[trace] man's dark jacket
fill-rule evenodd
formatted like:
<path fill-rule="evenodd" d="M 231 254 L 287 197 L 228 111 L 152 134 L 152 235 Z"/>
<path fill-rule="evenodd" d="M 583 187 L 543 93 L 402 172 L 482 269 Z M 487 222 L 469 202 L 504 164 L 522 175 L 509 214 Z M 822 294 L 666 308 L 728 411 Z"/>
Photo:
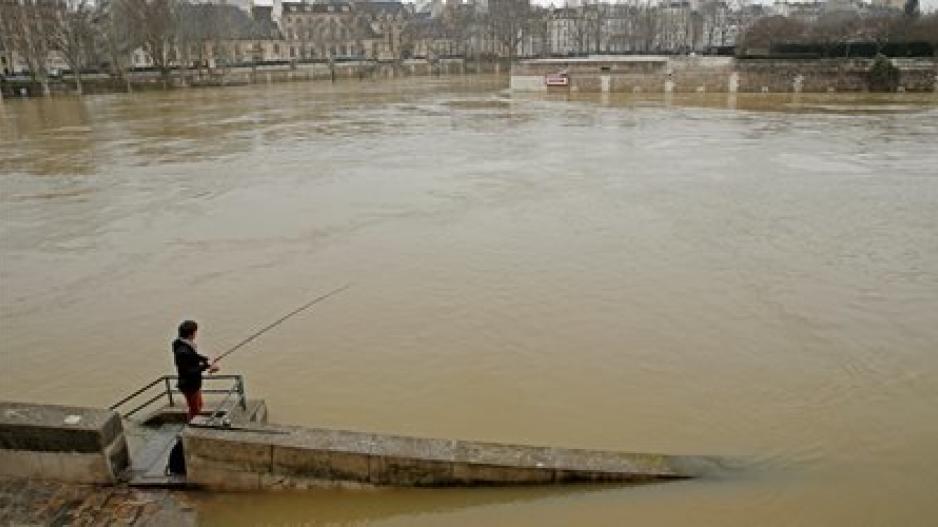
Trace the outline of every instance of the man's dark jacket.
<path fill-rule="evenodd" d="M 181 339 L 176 339 L 172 344 L 174 359 L 178 374 L 178 389 L 183 392 L 192 392 L 201 389 L 202 381 L 202 371 L 209 369 L 209 359 L 206 357 L 197 353 L 195 349 L 187 342 Z"/>

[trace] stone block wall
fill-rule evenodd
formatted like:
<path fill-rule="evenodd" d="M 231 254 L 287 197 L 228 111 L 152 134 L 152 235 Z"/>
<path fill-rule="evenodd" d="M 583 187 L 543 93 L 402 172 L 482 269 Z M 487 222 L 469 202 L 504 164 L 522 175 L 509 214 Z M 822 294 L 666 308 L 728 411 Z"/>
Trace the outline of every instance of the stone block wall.
<path fill-rule="evenodd" d="M 301 489 L 325 486 L 455 486 L 541 484 L 583 481 L 628 481 L 632 482 L 691 477 L 703 471 L 710 461 L 702 458 L 605 452 L 420 438 L 299 427 L 267 426 L 250 430 L 189 428 L 183 435 L 189 483 L 214 490 Z"/>
<path fill-rule="evenodd" d="M 129 459 L 121 421 L 118 415 L 112 411 L 87 408 L 7 402 L 0 402 L 0 476 L 68 482 L 106 484 L 116 482 L 119 473 L 127 467 Z"/>
<path fill-rule="evenodd" d="M 524 61 L 512 67 L 511 89 L 522 91 L 620 92 L 682 93 L 705 92 L 733 93 L 738 92 L 770 93 L 868 91 L 868 74 L 872 61 L 868 59 L 824 59 L 816 60 L 736 59 L 732 57 L 690 56 L 665 57 L 649 56 L 629 56 L 568 59 L 551 59 Z M 892 59 L 901 72 L 900 85 L 903 91 L 927 92 L 938 91 L 938 59 Z M 561 88 L 547 87 L 544 81 L 546 74 L 567 73 L 570 87 Z"/>

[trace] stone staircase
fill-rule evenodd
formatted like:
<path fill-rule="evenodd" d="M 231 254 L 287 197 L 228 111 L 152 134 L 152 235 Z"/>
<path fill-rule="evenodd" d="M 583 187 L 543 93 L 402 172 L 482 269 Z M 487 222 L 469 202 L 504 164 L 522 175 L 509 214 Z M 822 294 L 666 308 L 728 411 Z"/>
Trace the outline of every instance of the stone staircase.
<path fill-rule="evenodd" d="M 169 488 L 183 488 L 189 485 L 185 476 L 167 474 L 166 469 L 170 451 L 186 427 L 186 410 L 184 406 L 168 405 L 155 411 L 141 422 L 125 420 L 123 424 L 130 454 L 130 465 L 123 475 L 123 479 L 132 487 Z M 241 427 L 253 423 L 267 423 L 267 409 L 264 401 L 248 399 L 243 410 L 239 405 L 225 415 L 225 422 L 230 423 L 232 427 Z M 204 426 L 210 426 L 208 411 L 195 418 L 193 424 Z"/>

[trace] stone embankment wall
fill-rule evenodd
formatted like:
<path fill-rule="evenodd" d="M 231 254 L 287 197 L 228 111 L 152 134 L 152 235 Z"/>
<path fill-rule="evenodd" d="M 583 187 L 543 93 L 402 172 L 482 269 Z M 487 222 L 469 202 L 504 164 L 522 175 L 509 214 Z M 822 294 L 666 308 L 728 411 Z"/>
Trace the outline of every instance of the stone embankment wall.
<path fill-rule="evenodd" d="M 186 78 L 180 78 L 176 84 L 188 83 L 197 84 L 205 82 L 219 84 L 240 84 L 293 81 L 298 80 L 367 79 L 376 80 L 415 76 L 450 75 L 486 73 L 497 73 L 503 69 L 500 64 L 493 62 L 467 62 L 462 59 L 444 59 L 433 62 L 422 60 L 406 60 L 398 62 L 385 62 L 365 61 L 336 63 L 331 65 L 327 63 L 316 63 L 250 68 L 233 68 L 210 75 L 190 75 Z"/>
<path fill-rule="evenodd" d="M 263 424 L 267 406 L 248 403 L 253 415 L 233 420 L 231 427 L 187 426 L 182 433 L 187 472 L 185 483 L 211 490 L 301 489 L 323 486 L 447 486 L 545 484 L 581 482 L 647 482 L 696 477 L 720 468 L 720 460 L 704 457 L 586 450 L 409 437 L 373 433 Z M 113 411 L 70 407 L 1 402 L 0 407 L 0 480 L 45 480 L 66 483 L 114 485 L 128 464 L 128 450 L 120 418 Z M 154 435 L 159 443 L 147 442 L 168 452 L 169 443 Z M 130 484 L 154 485 L 154 480 L 140 481 L 131 474 Z M 133 465 L 154 467 L 146 458 Z M 0 510 L 4 503 L 4 489 L 0 487 Z"/>
<path fill-rule="evenodd" d="M 407 437 L 359 432 L 296 427 L 258 425 L 255 431 L 189 428 L 183 434 L 188 483 L 214 490 L 300 489 L 323 486 L 435 486 L 547 484 L 575 482 L 645 482 L 697 476 L 713 467 L 713 460 L 693 457 L 578 450 Z"/>
<path fill-rule="evenodd" d="M 0 476 L 80 483 L 111 484 L 117 482 L 118 476 L 128 465 L 128 450 L 120 417 L 113 411 L 73 407 L 6 402 L 0 402 Z"/>
<path fill-rule="evenodd" d="M 415 59 L 391 62 L 366 61 L 340 62 L 331 65 L 325 62 L 235 67 L 222 69 L 174 71 L 167 80 L 157 72 L 133 72 L 124 80 L 113 78 L 108 75 L 88 75 L 83 78 L 83 92 L 88 93 L 124 92 L 129 90 L 162 89 L 169 86 L 177 88 L 200 86 L 218 86 L 299 81 L 325 81 L 351 79 L 368 80 L 380 80 L 414 76 L 436 76 L 474 74 L 495 74 L 509 71 L 507 64 L 496 61 L 467 61 L 463 59 L 444 59 L 433 61 Z M 5 79 L 0 87 L 4 97 L 37 96 L 42 94 L 40 83 L 27 80 Z M 53 94 L 67 94 L 75 91 L 75 83 L 71 75 L 50 81 L 50 88 Z"/>
<path fill-rule="evenodd" d="M 735 70 L 739 76 L 739 91 L 744 92 L 815 92 L 842 91 L 857 92 L 868 91 L 869 70 L 873 61 L 866 59 L 834 59 L 800 60 L 757 59 L 735 61 Z M 901 74 L 899 84 L 904 91 L 917 92 L 938 91 L 938 60 L 920 59 L 892 59 L 893 64 L 899 68 Z"/>
<path fill-rule="evenodd" d="M 781 60 L 777 59 L 738 59 L 727 57 L 626 56 L 523 61 L 512 68 L 511 88 L 520 91 L 536 91 L 567 90 L 575 92 L 650 93 L 691 92 L 770 92 L 775 93 L 869 91 L 868 78 L 872 60 L 864 59 Z M 938 59 L 891 59 L 900 72 L 899 91 L 938 92 Z M 544 76 L 565 73 L 570 81 L 567 87 L 547 87 Z"/>

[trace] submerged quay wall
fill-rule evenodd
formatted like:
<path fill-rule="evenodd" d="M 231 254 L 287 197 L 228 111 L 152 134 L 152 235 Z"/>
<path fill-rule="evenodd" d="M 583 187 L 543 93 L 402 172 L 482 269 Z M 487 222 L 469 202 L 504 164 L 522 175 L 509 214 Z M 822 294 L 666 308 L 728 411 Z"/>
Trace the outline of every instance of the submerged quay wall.
<path fill-rule="evenodd" d="M 249 431 L 189 427 L 183 435 L 188 481 L 192 485 L 215 490 L 303 489 L 326 486 L 462 486 L 548 484 L 582 482 L 647 482 L 699 476 L 713 467 L 715 460 L 697 457 L 581 450 L 407 437 L 360 432 L 268 425 Z"/>
<path fill-rule="evenodd" d="M 214 491 L 300 489 L 320 487 L 537 485 L 582 482 L 610 482 L 641 483 L 698 477 L 718 468 L 721 463 L 714 458 L 572 449 L 409 437 L 384 434 L 264 424 L 265 406 L 261 401 L 252 416 L 233 414 L 231 427 L 214 427 L 201 424 L 185 427 L 181 433 L 187 474 L 181 484 Z M 131 457 L 142 452 L 128 450 L 121 419 L 114 411 L 72 407 L 0 402 L 0 478 L 114 486 L 120 483 L 150 485 L 152 481 L 135 480 L 126 467 L 140 465 Z"/>
<path fill-rule="evenodd" d="M 598 57 L 520 61 L 511 68 L 511 89 L 521 91 L 554 91 L 626 93 L 691 93 L 695 92 L 742 93 L 855 92 L 870 91 L 869 71 L 873 61 L 869 59 L 740 59 L 732 57 L 648 56 Z M 913 92 L 938 92 L 938 58 L 890 59 L 900 72 L 898 90 Z M 567 75 L 568 86 L 547 86 L 546 76 L 561 74 Z"/>
<path fill-rule="evenodd" d="M 415 76 L 439 76 L 481 74 L 496 74 L 509 71 L 508 64 L 502 61 L 486 60 L 479 61 L 452 58 L 436 60 L 416 59 L 397 61 L 374 61 L 370 60 L 329 63 L 319 62 L 284 64 L 261 64 L 254 67 L 246 66 L 196 70 L 174 70 L 167 79 L 155 71 L 128 72 L 126 79 L 118 79 L 105 74 L 85 75 L 82 80 L 84 93 L 106 93 L 138 90 L 211 86 L 230 86 L 300 81 L 363 80 L 381 80 Z M 41 84 L 28 79 L 6 78 L 0 82 L 0 90 L 4 97 L 37 96 L 42 94 Z M 72 76 L 66 75 L 60 78 L 51 79 L 49 85 L 52 94 L 67 94 L 75 92 L 75 82 Z"/>

